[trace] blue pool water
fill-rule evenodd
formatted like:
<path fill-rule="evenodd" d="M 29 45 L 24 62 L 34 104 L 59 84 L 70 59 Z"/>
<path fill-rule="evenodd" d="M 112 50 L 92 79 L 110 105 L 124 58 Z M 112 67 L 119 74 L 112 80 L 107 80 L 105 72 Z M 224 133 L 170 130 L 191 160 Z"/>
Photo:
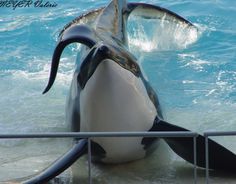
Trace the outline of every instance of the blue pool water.
<path fill-rule="evenodd" d="M 165 1 L 157 0 L 146 0 L 145 2 L 158 5 L 171 10 L 191 21 L 198 27 L 199 32 L 189 36 L 190 40 L 185 41 L 189 34 L 182 34 L 177 41 L 167 40 L 165 36 L 156 34 L 158 22 L 153 21 L 147 22 L 137 19 L 131 19 L 129 24 L 130 48 L 138 58 L 146 76 L 157 92 L 166 118 L 170 122 L 200 132 L 212 130 L 236 130 L 236 119 L 235 115 L 236 105 L 236 1 L 230 0 L 207 0 L 203 1 L 185 0 L 169 0 Z M 0 103 L 0 133 L 22 133 L 64 131 L 69 131 L 64 119 L 64 112 L 66 95 L 68 91 L 73 71 L 74 62 L 79 46 L 75 45 L 69 46 L 63 54 L 56 82 L 51 91 L 45 95 L 41 94 L 47 82 L 51 58 L 58 34 L 65 24 L 87 10 L 106 5 L 110 1 L 106 0 L 95 1 L 91 0 L 73 0 L 67 1 L 55 0 L 57 6 L 53 8 L 38 8 L 34 7 L 13 9 L 0 7 L 0 90 L 1 94 Z M 123 166 L 105 168 L 101 166 L 93 166 L 95 183 L 123 183 L 180 183 L 192 177 L 191 167 L 171 152 L 168 148 L 163 145 L 163 149 L 156 152 L 149 158 Z M 67 150 L 70 144 L 68 140 L 57 140 L 0 140 L 0 181 L 5 181 L 11 178 L 21 178 L 35 173 L 45 167 Z M 236 138 L 228 137 L 226 138 L 216 138 L 217 141 L 236 153 Z M 214 181 L 220 183 L 227 178 L 217 176 Z M 86 166 L 85 159 L 81 159 L 81 170 L 85 170 Z M 164 164 L 162 161 L 165 150 L 169 155 Z M 70 178 L 70 170 L 65 174 L 65 178 Z M 230 178 L 229 183 L 236 181 Z"/>

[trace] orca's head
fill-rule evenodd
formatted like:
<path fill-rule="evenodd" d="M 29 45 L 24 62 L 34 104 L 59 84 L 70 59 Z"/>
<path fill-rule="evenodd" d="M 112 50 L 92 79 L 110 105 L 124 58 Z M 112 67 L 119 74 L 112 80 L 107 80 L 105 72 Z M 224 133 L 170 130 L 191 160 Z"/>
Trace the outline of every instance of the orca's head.
<path fill-rule="evenodd" d="M 141 71 L 136 61 L 136 58 L 123 47 L 118 45 L 110 45 L 103 42 L 100 42 L 93 46 L 88 52 L 86 56 L 83 60 L 81 65 L 78 77 L 78 82 L 81 88 L 82 89 L 83 89 L 89 79 L 97 69 L 99 65 L 105 61 L 112 62 L 116 63 L 118 67 L 121 67 L 131 72 L 136 76 L 138 77 L 141 75 Z"/>

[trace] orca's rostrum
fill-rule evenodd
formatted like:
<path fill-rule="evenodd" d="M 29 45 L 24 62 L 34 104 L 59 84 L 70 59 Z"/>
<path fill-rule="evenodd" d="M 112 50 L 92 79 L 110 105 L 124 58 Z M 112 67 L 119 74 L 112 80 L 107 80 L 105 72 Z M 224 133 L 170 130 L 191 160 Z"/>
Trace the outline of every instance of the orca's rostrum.
<path fill-rule="evenodd" d="M 66 121 L 71 124 L 72 131 L 77 132 L 106 132 L 153 131 L 168 131 L 172 132 L 179 131 L 190 131 L 181 127 L 165 122 L 163 118 L 160 105 L 156 94 L 144 77 L 138 64 L 137 59 L 129 52 L 128 47 L 126 25 L 129 15 L 133 13 L 144 18 L 162 19 L 164 16 L 166 21 L 184 25 L 186 27 L 196 29 L 196 27 L 188 21 L 176 14 L 166 9 L 153 5 L 142 3 L 127 3 L 126 0 L 113 0 L 107 7 L 101 8 L 82 15 L 74 20 L 66 26 L 60 34 L 58 42 L 53 55 L 50 76 L 48 84 L 44 92 L 45 94 L 52 86 L 57 74 L 60 58 L 64 48 L 71 43 L 77 42 L 84 45 L 81 56 L 79 59 L 81 64 L 77 64 L 73 77 L 67 103 L 66 114 Z M 159 139 L 155 138 L 131 137 L 133 138 L 92 138 L 92 160 L 106 163 L 122 163 L 144 158 L 151 146 Z M 74 147 L 62 157 L 41 173 L 25 183 L 43 183 L 48 181 L 56 176 L 72 165 L 80 156 L 87 153 L 87 139 L 81 139 L 75 141 Z M 214 141 L 209 140 L 209 168 L 219 170 L 236 171 L 236 155 Z M 163 138 L 173 151 L 181 157 L 191 163 L 194 163 L 193 152 L 193 139 L 185 137 L 183 138 L 171 138 Z M 205 167 L 205 138 L 200 134 L 197 138 L 197 166 L 201 167 Z"/>

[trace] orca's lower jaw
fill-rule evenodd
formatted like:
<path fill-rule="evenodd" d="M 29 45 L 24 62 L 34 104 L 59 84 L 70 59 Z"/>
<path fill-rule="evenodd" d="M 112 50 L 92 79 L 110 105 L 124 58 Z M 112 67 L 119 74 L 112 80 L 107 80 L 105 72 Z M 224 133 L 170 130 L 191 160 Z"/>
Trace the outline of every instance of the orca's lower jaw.
<path fill-rule="evenodd" d="M 131 72 L 125 69 L 115 62 L 109 59 L 106 59 L 99 64 L 93 74 L 89 79 L 80 94 L 80 113 L 81 117 L 80 126 L 82 132 L 115 132 L 138 131 L 148 131 L 152 125 L 157 114 L 155 108 L 148 95 L 142 80 Z M 100 145 L 106 151 L 106 157 L 102 159 L 103 162 L 110 163 L 121 163 L 136 160 L 142 158 L 147 154 L 142 143 L 142 137 L 124 138 L 125 137 L 119 138 L 111 137 L 109 138 L 94 138 L 93 141 Z"/>

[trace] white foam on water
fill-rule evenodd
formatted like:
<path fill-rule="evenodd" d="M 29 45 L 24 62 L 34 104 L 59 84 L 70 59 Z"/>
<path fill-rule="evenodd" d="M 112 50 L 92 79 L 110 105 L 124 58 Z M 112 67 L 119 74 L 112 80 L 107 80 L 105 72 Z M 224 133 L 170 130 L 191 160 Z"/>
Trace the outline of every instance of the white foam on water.
<path fill-rule="evenodd" d="M 179 49 L 185 49 L 190 45 L 196 42 L 201 34 L 201 32 L 195 27 L 184 24 L 180 22 L 178 23 L 165 20 L 165 16 L 161 19 L 143 19 L 139 17 L 131 16 L 131 18 L 129 19 L 131 27 L 128 36 L 131 51 L 132 50 L 136 50 L 137 48 L 142 51 L 146 52 L 161 51 L 167 51 Z"/>
<path fill-rule="evenodd" d="M 66 124 L 64 118 L 66 96 L 72 76 L 73 70 L 73 62 L 71 62 L 69 57 L 62 58 L 56 81 L 51 91 L 45 95 L 41 95 L 48 81 L 51 64 L 47 63 L 43 60 L 36 58 L 29 63 L 29 68 L 33 70 L 8 70 L 2 71 L 2 77 L 0 86 L 1 94 L 0 105 L 1 109 L 0 120 L 0 132 L 9 133 L 29 133 L 52 132 L 69 131 L 69 125 Z M 27 139 L 19 139 L 9 140 L 5 139 L 0 141 L 0 159 L 1 157 L 0 163 L 1 167 L 0 172 L 0 181 L 22 178 L 35 174 L 48 166 L 52 163 L 68 149 L 71 144 L 71 140 L 47 139 L 35 139 L 31 141 Z"/>

